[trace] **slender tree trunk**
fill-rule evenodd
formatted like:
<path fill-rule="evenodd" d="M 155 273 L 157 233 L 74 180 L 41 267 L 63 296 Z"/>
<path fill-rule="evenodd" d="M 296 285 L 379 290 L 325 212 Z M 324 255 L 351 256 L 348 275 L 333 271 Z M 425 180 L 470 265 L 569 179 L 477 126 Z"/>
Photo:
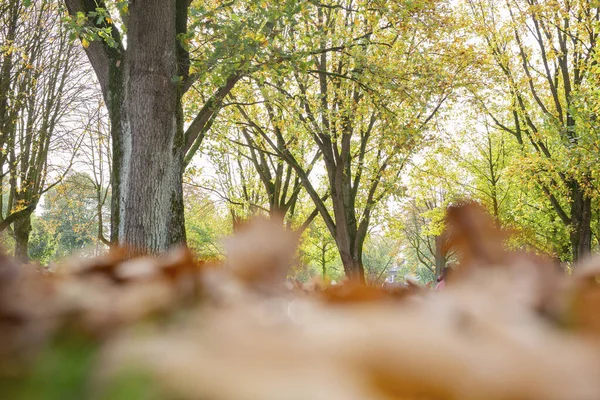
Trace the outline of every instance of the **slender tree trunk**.
<path fill-rule="evenodd" d="M 11 125 L 8 120 L 9 114 L 9 94 L 11 90 L 11 72 L 13 68 L 13 52 L 6 52 L 2 58 L 2 63 L 0 69 L 0 149 L 6 144 L 9 133 L 9 126 Z M 15 40 L 18 17 L 18 2 L 12 0 L 9 7 L 10 18 L 8 18 L 9 24 L 6 30 L 6 36 L 4 45 L 10 45 Z M 0 167 L 3 167 L 6 157 L 4 153 L 0 152 Z"/>
<path fill-rule="evenodd" d="M 322 279 L 325 280 L 327 275 L 326 266 L 326 250 L 327 248 L 326 243 L 321 249 L 321 259 L 322 275 Z"/>
<path fill-rule="evenodd" d="M 98 253 L 99 247 L 100 242 L 108 246 L 112 246 L 111 241 L 106 239 L 104 232 L 104 222 L 103 211 L 104 203 L 102 191 L 100 186 L 96 186 L 96 192 L 97 206 L 96 210 L 97 216 L 97 233 L 96 250 Z"/>

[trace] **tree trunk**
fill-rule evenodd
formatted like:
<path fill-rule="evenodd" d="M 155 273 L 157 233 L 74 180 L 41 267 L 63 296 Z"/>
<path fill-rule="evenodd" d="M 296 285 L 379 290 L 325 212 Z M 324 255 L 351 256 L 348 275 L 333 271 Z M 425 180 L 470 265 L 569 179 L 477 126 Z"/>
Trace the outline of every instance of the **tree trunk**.
<path fill-rule="evenodd" d="M 364 284 L 365 283 L 364 268 L 361 256 L 353 255 L 346 251 L 340 251 L 340 254 L 345 273 L 350 280 L 357 281 Z"/>
<path fill-rule="evenodd" d="M 185 149 L 181 98 L 189 64 L 186 51 L 179 45 L 177 35 L 186 31 L 188 0 L 165 1 L 161 0 L 130 1 L 127 22 L 127 45 L 125 49 L 118 27 L 109 22 L 115 48 L 100 40 L 91 42 L 85 49 L 97 76 L 109 111 L 113 152 L 111 219 L 111 242 L 131 246 L 134 253 L 157 253 L 167 250 L 171 245 L 185 241 L 182 179 Z M 105 1 L 87 0 L 64 0 L 72 17 L 80 12 L 87 13 L 106 6 Z M 90 24 L 98 23 L 93 19 L 89 19 Z"/>
<path fill-rule="evenodd" d="M 365 283 L 364 268 L 362 260 L 362 249 L 365 235 L 359 238 L 357 221 L 354 207 L 355 205 L 351 193 L 351 184 L 349 170 L 349 151 L 340 156 L 339 164 L 335 164 L 332 160 L 331 156 L 324 157 L 331 189 L 331 196 L 335 225 L 335 229 L 333 232 L 340 255 L 346 276 L 350 279 Z"/>
<path fill-rule="evenodd" d="M 14 222 L 13 229 L 15 241 L 15 258 L 21 262 L 26 263 L 29 261 L 28 249 L 29 237 L 32 229 L 31 222 L 31 213 L 28 213 L 22 217 L 18 219 Z"/>
<path fill-rule="evenodd" d="M 114 62 L 111 68 L 110 86 L 107 102 L 110 120 L 110 125 L 112 153 L 111 194 L 110 242 L 114 244 L 119 244 L 119 225 L 121 220 L 120 213 L 121 206 L 120 201 L 121 187 L 120 182 L 121 176 L 122 155 L 122 117 L 125 113 L 123 106 L 123 79 L 122 66 L 117 67 Z"/>
<path fill-rule="evenodd" d="M 591 208 L 591 199 L 585 195 L 581 189 L 579 184 L 573 182 L 572 186 L 571 221 L 571 227 L 570 238 L 574 263 L 589 255 L 591 251 L 591 219 L 592 215 Z"/>
<path fill-rule="evenodd" d="M 11 91 L 11 72 L 13 68 L 13 52 L 5 52 L 2 56 L 2 63 L 0 69 L 0 148 L 4 148 L 9 136 L 9 128 L 11 124 L 9 120 L 9 95 Z M 8 27 L 6 27 L 6 34 L 5 43 L 13 43 L 15 39 L 18 19 L 18 2 L 10 2 L 9 11 L 10 14 Z M 6 158 L 6 154 L 0 151 L 0 168 L 3 168 Z M 3 204 L 0 204 L 0 215 L 1 213 Z"/>
<path fill-rule="evenodd" d="M 324 282 L 325 280 L 327 275 L 326 266 L 326 253 L 327 247 L 326 242 L 321 249 L 321 258 L 322 278 Z"/>
<path fill-rule="evenodd" d="M 362 258 L 362 252 L 365 236 L 358 237 L 357 227 L 355 223 L 347 222 L 348 215 L 345 213 L 341 214 L 335 212 L 336 206 L 334 198 L 334 213 L 336 221 L 336 232 L 335 239 L 340 255 L 346 276 L 351 280 L 365 283 L 364 268 Z M 342 203 L 342 198 L 337 200 Z"/>
<path fill-rule="evenodd" d="M 356 223 L 348 222 L 349 216 L 344 212 L 336 212 L 336 200 L 341 203 L 343 199 L 339 199 L 334 198 L 334 214 L 336 223 L 335 236 L 336 243 L 342 262 L 346 276 L 350 279 L 359 281 L 365 283 L 364 268 L 362 260 L 362 251 L 365 238 L 363 234 L 359 236 Z M 337 208 L 344 208 L 339 203 Z"/>
<path fill-rule="evenodd" d="M 149 0 L 143 3 L 135 2 L 131 3 L 127 38 L 128 46 L 124 69 L 122 99 L 120 110 L 118 132 L 115 176 L 117 180 L 115 197 L 118 204 L 117 221 L 118 242 L 132 246 L 135 252 L 146 252 L 155 253 L 167 250 L 171 245 L 185 240 L 182 181 L 183 167 L 183 121 L 180 101 L 176 47 L 176 12 L 175 3 L 161 0 Z"/>
<path fill-rule="evenodd" d="M 441 275 L 443 271 L 446 266 L 446 255 L 444 252 L 444 235 L 439 235 L 435 237 L 435 275 L 437 279 Z"/>

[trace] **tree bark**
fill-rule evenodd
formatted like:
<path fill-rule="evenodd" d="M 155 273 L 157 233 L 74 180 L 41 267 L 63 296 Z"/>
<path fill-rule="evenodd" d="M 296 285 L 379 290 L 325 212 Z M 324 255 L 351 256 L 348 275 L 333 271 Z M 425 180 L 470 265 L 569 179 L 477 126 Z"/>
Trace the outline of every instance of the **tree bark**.
<path fill-rule="evenodd" d="M 107 92 L 103 92 L 109 113 L 112 153 L 111 191 L 112 189 L 111 202 L 110 243 L 119 243 L 119 226 L 121 219 L 121 215 L 120 211 L 121 207 L 120 201 L 121 187 L 120 180 L 122 168 L 123 148 L 122 128 L 125 127 L 121 124 L 126 120 L 123 100 L 124 90 L 123 84 L 124 80 L 123 67 L 122 63 L 123 59 L 123 54 L 115 54 L 111 60 L 109 80 L 106 91 Z"/>
<path fill-rule="evenodd" d="M 364 241 L 364 237 L 359 237 L 357 220 L 354 206 L 354 200 L 351 195 L 351 184 L 349 170 L 349 150 L 341 154 L 339 158 L 339 163 L 335 163 L 329 158 L 325 156 L 325 163 L 329 178 L 335 225 L 334 236 L 340 255 L 346 276 L 350 279 L 365 283 L 364 268 L 362 260 L 362 247 Z"/>
<path fill-rule="evenodd" d="M 344 251 L 340 251 L 342 262 L 344 269 L 346 275 L 350 280 L 357 281 L 363 284 L 365 283 L 364 268 L 362 260 L 362 257 L 358 258 Z"/>
<path fill-rule="evenodd" d="M 13 52 L 6 52 L 2 58 L 2 64 L 0 68 L 0 148 L 3 148 L 6 143 L 9 136 L 9 131 L 12 124 L 9 117 L 9 94 L 11 91 L 11 72 L 13 68 Z M 12 43 L 15 39 L 18 16 L 18 11 L 17 2 L 10 2 L 9 11 L 9 23 L 6 29 L 6 43 Z M 6 155 L 0 151 L 0 169 L 3 169 L 4 163 L 6 159 Z M 0 204 L 0 215 L 2 210 L 2 204 Z"/>
<path fill-rule="evenodd" d="M 444 235 L 439 235 L 435 237 L 435 274 L 436 278 L 440 276 L 446 266 L 446 255 L 444 251 Z"/>
<path fill-rule="evenodd" d="M 131 5 L 128 30 L 128 47 L 125 68 L 123 103 L 125 115 L 121 115 L 121 143 L 119 179 L 119 215 L 118 234 L 119 242 L 132 246 L 137 251 L 161 252 L 167 250 L 170 245 L 185 240 L 182 181 L 183 167 L 183 126 L 179 92 L 177 80 L 178 70 L 176 48 L 176 8 L 174 3 L 161 0 L 151 0 L 144 3 L 136 2 Z"/>
<path fill-rule="evenodd" d="M 15 258 L 23 263 L 27 263 L 29 260 L 28 248 L 29 238 L 32 229 L 31 222 L 31 211 L 22 217 L 18 219 L 14 222 L 13 229 L 15 241 Z"/>
<path fill-rule="evenodd" d="M 326 253 L 327 247 L 325 243 L 321 249 L 321 260 L 322 278 L 324 282 L 327 276 L 326 261 Z"/>
<path fill-rule="evenodd" d="M 571 215 L 570 238 L 574 263 L 591 254 L 591 237 L 592 233 L 591 228 L 592 207 L 591 199 L 581 190 L 580 185 L 576 182 L 571 183 L 571 195 L 572 199 L 571 208 Z"/>
<path fill-rule="evenodd" d="M 186 31 L 188 0 L 130 2 L 127 24 L 127 50 L 123 45 L 118 29 L 112 23 L 102 22 L 103 26 L 109 24 L 116 47 L 111 47 L 101 41 L 93 41 L 85 50 L 98 78 L 109 112 L 111 127 L 113 162 L 111 216 L 111 242 L 131 246 L 133 253 L 157 253 L 167 250 L 171 245 L 185 241 L 182 177 L 184 168 L 183 160 L 185 149 L 181 98 L 189 64 L 187 53 L 178 43 L 177 34 Z M 105 7 L 104 2 L 89 0 L 64 0 L 71 15 L 93 11 L 97 7 Z"/>
<path fill-rule="evenodd" d="M 362 258 L 362 252 L 364 241 L 364 237 L 359 237 L 355 229 L 351 229 L 351 225 L 346 222 L 338 222 L 339 216 L 336 216 L 336 224 L 335 239 L 340 255 L 346 276 L 352 280 L 357 280 L 363 283 L 365 282 L 364 269 Z M 346 215 L 341 216 L 341 217 L 345 217 Z"/>

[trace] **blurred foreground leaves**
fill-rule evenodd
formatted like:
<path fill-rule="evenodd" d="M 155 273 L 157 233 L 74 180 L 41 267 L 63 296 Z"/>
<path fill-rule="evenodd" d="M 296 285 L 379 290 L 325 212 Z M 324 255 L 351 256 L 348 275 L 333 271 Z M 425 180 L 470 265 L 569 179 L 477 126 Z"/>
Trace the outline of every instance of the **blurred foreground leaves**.
<path fill-rule="evenodd" d="M 446 218 L 448 241 L 461 260 L 449 276 L 445 289 L 438 292 L 414 285 L 380 288 L 348 282 L 338 285 L 315 281 L 306 286 L 285 279 L 292 262 L 299 235 L 285 229 L 282 220 L 256 218 L 241 226 L 236 236 L 226 241 L 227 259 L 221 263 L 196 260 L 187 249 L 177 249 L 159 258 L 127 258 L 127 249 L 118 249 L 103 257 L 88 260 L 68 259 L 49 273 L 2 258 L 0 264 L 0 399 L 84 399 L 331 400 L 394 399 L 485 400 L 597 399 L 600 392 L 600 320 L 599 260 L 587 260 L 568 277 L 551 259 L 503 248 L 509 234 L 498 228 L 478 205 L 470 203 L 449 207 Z"/>

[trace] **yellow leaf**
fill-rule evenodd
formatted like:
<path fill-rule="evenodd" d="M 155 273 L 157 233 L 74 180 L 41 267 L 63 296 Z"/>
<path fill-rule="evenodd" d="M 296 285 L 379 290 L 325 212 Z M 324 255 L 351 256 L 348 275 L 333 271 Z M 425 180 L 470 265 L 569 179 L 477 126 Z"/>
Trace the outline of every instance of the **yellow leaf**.
<path fill-rule="evenodd" d="M 84 48 L 87 48 L 89 45 L 89 41 L 87 39 L 83 38 L 81 41 L 82 44 Z"/>

